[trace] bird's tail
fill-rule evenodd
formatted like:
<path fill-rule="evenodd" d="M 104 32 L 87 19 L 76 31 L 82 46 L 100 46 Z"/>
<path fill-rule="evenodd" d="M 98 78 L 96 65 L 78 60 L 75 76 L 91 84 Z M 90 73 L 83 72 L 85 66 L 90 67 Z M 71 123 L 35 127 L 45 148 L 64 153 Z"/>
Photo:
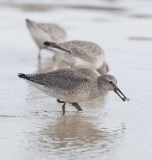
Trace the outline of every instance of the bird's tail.
<path fill-rule="evenodd" d="M 101 67 L 96 70 L 102 75 L 106 74 L 109 70 L 109 66 L 105 61 Z"/>
<path fill-rule="evenodd" d="M 29 19 L 26 19 L 27 24 L 34 24 L 35 22 Z"/>
<path fill-rule="evenodd" d="M 46 47 L 59 48 L 60 46 L 53 42 L 45 41 L 44 44 Z"/>
<path fill-rule="evenodd" d="M 68 50 L 67 50 L 58 44 L 53 42 L 45 41 L 44 44 L 45 47 L 48 48 L 53 48 L 61 50 L 67 52 L 72 53 Z"/>
<path fill-rule="evenodd" d="M 32 75 L 28 74 L 30 75 L 19 73 L 18 72 L 18 77 L 25 79 L 29 81 L 35 82 L 33 81 L 35 80 L 30 79 L 36 74 L 30 74 Z"/>
<path fill-rule="evenodd" d="M 32 22 L 28 19 L 26 19 L 26 22 L 28 23 Z"/>
<path fill-rule="evenodd" d="M 36 27 L 37 25 L 37 23 L 31 20 L 27 19 L 26 18 L 26 22 L 29 29 L 32 27 Z"/>

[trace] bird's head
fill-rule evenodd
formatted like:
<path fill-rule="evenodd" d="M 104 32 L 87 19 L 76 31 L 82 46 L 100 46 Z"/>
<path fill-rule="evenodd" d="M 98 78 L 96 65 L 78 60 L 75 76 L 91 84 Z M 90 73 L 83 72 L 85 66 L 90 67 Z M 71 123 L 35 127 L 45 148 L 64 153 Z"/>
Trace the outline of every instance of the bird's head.
<path fill-rule="evenodd" d="M 126 97 L 117 86 L 117 82 L 116 78 L 112 76 L 107 74 L 107 75 L 100 76 L 102 80 L 102 82 L 101 82 L 103 87 L 107 90 L 109 90 L 113 91 L 124 101 L 128 100 Z"/>

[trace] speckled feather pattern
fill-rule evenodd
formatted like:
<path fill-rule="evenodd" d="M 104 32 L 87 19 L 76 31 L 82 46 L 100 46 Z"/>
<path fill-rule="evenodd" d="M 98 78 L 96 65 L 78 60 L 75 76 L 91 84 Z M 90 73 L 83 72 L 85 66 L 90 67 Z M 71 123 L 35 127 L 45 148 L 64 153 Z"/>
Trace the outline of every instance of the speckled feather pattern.
<path fill-rule="evenodd" d="M 84 101 L 88 100 L 93 98 L 99 96 L 98 85 L 98 77 L 97 73 L 92 70 L 83 68 L 68 68 L 66 69 L 62 69 L 47 73 L 28 75 L 30 74 L 26 74 L 28 77 L 29 75 L 34 82 L 34 83 L 38 83 L 42 85 L 45 85 L 45 92 L 47 92 L 51 94 L 51 95 L 55 97 L 58 95 L 65 97 L 68 99 L 70 96 L 71 98 L 73 97 L 77 99 L 77 101 L 83 101 L 83 100 L 79 100 L 78 96 L 79 97 L 82 97 L 82 99 L 84 98 Z"/>
<path fill-rule="evenodd" d="M 97 44 L 90 42 L 86 41 L 82 41 L 76 40 L 75 41 L 71 41 L 63 43 L 59 43 L 58 45 L 67 50 L 71 52 L 69 53 L 65 53 L 68 55 L 72 54 L 75 58 L 76 57 L 83 59 L 85 61 L 89 62 L 93 62 L 97 60 L 97 59 L 101 59 L 102 62 L 104 59 L 104 52 L 101 47 L 100 48 Z"/>
<path fill-rule="evenodd" d="M 23 74 L 19 73 L 18 77 L 26 79 L 29 83 L 30 82 L 36 87 L 48 95 L 58 99 L 64 100 L 66 102 L 84 102 L 93 99 L 97 98 L 106 93 L 107 91 L 112 90 L 117 86 L 117 82 L 116 78 L 108 74 L 100 76 L 93 70 L 85 68 L 67 68 L 65 69 L 61 69 L 53 71 L 48 73 L 34 74 Z"/>

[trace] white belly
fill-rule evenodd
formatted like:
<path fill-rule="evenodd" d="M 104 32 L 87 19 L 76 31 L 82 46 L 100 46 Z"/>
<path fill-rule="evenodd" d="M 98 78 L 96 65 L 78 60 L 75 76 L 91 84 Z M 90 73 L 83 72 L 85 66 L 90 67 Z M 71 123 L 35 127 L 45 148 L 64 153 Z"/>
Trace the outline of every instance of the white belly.
<path fill-rule="evenodd" d="M 98 69 L 103 63 L 103 59 L 99 57 L 99 59 L 98 60 L 91 63 L 92 62 L 87 62 L 82 59 L 75 57 L 76 65 L 75 63 L 75 68 L 85 68 L 94 69 Z"/>
<path fill-rule="evenodd" d="M 62 101 L 69 102 L 84 102 L 88 100 L 89 100 L 89 94 L 81 94 L 71 95 L 67 95 L 59 94 L 59 93 L 57 94 L 54 90 L 50 88 L 50 89 L 46 87 L 43 85 L 36 83 L 31 82 L 27 81 L 30 83 L 35 87 L 37 88 L 46 94 L 57 99 L 64 100 Z"/>
<path fill-rule="evenodd" d="M 62 61 L 66 63 L 67 65 L 72 66 L 75 68 L 85 68 L 94 69 L 98 69 L 102 64 L 103 66 L 104 58 L 100 56 L 99 57 L 96 61 L 95 61 L 91 63 L 91 62 L 84 61 L 83 59 L 76 57 L 75 57 L 71 55 L 70 57 L 69 53 L 64 53 L 66 52 L 56 49 L 52 48 L 52 49 L 56 54 L 56 58 L 58 61 Z"/>

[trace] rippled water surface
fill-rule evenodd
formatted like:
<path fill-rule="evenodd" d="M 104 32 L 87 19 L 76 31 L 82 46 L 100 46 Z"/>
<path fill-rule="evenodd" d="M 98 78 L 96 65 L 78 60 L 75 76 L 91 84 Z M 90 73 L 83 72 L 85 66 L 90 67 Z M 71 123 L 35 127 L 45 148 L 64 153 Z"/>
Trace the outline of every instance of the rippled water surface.
<path fill-rule="evenodd" d="M 115 0 L 103 1 L 66 1 L 55 1 L 38 4 L 34 1 L 27 1 L 21 4 L 18 0 L 11 3 L 0 2 L 0 160 L 28 160 L 63 159 L 67 160 L 82 159 L 123 160 L 152 160 L 152 93 L 152 27 L 152 1 L 133 1 L 125 0 L 119 1 Z M 90 102 L 80 104 L 84 112 L 77 112 L 75 108 L 68 103 L 65 116 L 62 116 L 61 105 L 57 103 L 55 99 L 47 96 L 21 79 L 17 78 L 17 73 L 24 73 L 47 72 L 58 68 L 67 67 L 63 64 L 58 64 L 52 61 L 53 54 L 44 50 L 42 52 L 42 61 L 37 61 L 38 51 L 37 47 L 30 36 L 25 23 L 25 17 L 40 22 L 51 22 L 56 23 L 65 28 L 68 34 L 68 40 L 76 39 L 92 41 L 98 44 L 104 49 L 106 56 L 106 60 L 109 64 L 110 68 L 109 74 L 113 75 L 117 78 L 119 87 L 131 101 L 123 102 L 114 92 L 110 92 L 104 96 Z"/>

